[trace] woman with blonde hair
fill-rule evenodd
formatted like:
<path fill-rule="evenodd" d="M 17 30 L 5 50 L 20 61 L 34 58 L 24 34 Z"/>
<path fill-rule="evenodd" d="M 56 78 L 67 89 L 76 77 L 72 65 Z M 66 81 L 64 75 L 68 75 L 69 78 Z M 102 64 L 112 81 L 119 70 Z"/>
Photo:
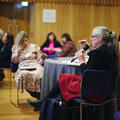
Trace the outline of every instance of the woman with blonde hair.
<path fill-rule="evenodd" d="M 34 44 L 30 43 L 30 40 L 26 32 L 22 31 L 18 33 L 16 37 L 15 44 L 12 49 L 12 61 L 15 65 L 16 64 L 20 63 L 19 64 L 16 76 L 15 78 L 18 86 L 22 93 L 24 89 L 30 93 L 33 97 L 39 98 L 40 94 L 40 83 L 42 78 L 43 70 L 43 66 L 40 64 L 43 64 L 43 59 L 41 57 L 44 55 L 41 55 L 40 51 L 40 47 Z"/>

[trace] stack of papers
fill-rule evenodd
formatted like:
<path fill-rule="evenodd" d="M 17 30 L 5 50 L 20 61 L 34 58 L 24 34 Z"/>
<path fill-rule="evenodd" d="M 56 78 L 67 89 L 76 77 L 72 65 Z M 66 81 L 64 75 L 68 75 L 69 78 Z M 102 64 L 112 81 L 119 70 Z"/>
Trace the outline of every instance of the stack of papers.
<path fill-rule="evenodd" d="M 78 59 L 74 60 L 76 61 L 71 62 L 71 59 L 70 61 L 66 60 L 67 61 L 61 61 L 62 64 L 72 65 L 76 66 L 80 66 L 80 63 Z M 89 58 L 89 56 L 85 56 L 85 60 L 86 64 Z"/>

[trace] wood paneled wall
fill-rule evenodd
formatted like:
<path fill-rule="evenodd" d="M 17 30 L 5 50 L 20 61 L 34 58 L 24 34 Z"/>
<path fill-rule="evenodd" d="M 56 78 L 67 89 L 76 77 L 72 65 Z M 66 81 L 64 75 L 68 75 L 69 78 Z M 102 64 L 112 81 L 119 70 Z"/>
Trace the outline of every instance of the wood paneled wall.
<path fill-rule="evenodd" d="M 1 27 L 4 31 L 5 32 L 11 32 L 15 37 L 17 33 L 22 30 L 26 31 L 28 34 L 30 29 L 29 26 L 30 28 L 30 18 L 29 20 L 30 16 L 29 18 L 30 14 L 29 16 L 30 12 L 30 8 L 29 10 L 30 7 L 24 8 L 26 7 L 22 8 L 17 8 L 15 3 L 8 3 L 0 2 L 0 29 Z"/>
<path fill-rule="evenodd" d="M 42 3 L 37 3 L 31 7 L 30 29 L 31 34 L 33 35 L 32 38 L 33 42 L 39 44 L 37 45 L 41 45 L 45 40 L 48 33 L 52 31 L 53 32 L 54 32 L 59 40 L 60 40 L 60 37 L 63 33 L 68 32 L 71 36 L 74 42 L 77 44 L 77 40 L 85 38 L 89 39 L 93 28 L 96 26 L 106 26 L 113 31 L 114 31 L 118 34 L 120 34 L 120 7 L 108 6 L 104 6 L 86 5 L 66 4 L 62 4 L 46 3 L 40 2 Z M 43 23 L 42 20 L 42 10 L 44 9 L 56 9 L 56 23 Z"/>
<path fill-rule="evenodd" d="M 28 25 L 30 25 L 28 21 L 23 20 L 19 19 L 9 19 L 8 17 L 0 16 L 0 28 L 3 29 L 4 32 L 9 32 L 13 34 L 15 38 L 16 36 L 16 35 L 19 31 L 23 30 L 27 32 L 28 34 L 29 32 L 30 27 L 29 29 L 30 26 Z"/>

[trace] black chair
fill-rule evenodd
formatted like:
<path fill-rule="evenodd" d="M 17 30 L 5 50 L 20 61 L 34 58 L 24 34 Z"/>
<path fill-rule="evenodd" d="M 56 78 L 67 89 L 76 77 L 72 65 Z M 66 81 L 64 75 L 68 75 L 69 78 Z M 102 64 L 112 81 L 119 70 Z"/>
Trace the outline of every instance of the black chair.
<path fill-rule="evenodd" d="M 80 92 L 80 96 L 81 94 L 80 98 L 74 98 L 74 101 L 78 102 L 80 105 L 80 120 L 82 120 L 82 106 L 84 105 L 89 106 L 93 106 L 94 108 L 94 114 L 95 112 L 96 106 L 98 106 L 105 105 L 105 104 L 110 102 L 115 101 L 115 111 L 117 111 L 116 99 L 115 97 L 111 97 L 107 99 L 104 102 L 100 103 L 96 102 L 98 101 L 93 101 L 95 102 L 88 100 L 84 99 L 84 96 L 96 96 L 103 95 L 107 94 L 110 95 L 115 92 L 116 76 L 116 74 L 112 71 L 96 70 L 86 70 L 83 75 L 81 87 Z"/>

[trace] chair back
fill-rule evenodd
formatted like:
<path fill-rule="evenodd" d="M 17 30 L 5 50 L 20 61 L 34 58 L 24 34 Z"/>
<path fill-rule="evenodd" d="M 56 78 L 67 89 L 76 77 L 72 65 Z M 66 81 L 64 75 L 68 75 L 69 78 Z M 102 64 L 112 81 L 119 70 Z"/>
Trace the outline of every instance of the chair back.
<path fill-rule="evenodd" d="M 84 96 L 88 96 L 101 95 L 110 94 L 114 92 L 115 90 L 116 76 L 114 72 L 113 71 L 97 70 L 86 70 L 83 74 L 81 89 L 81 97 Z"/>

